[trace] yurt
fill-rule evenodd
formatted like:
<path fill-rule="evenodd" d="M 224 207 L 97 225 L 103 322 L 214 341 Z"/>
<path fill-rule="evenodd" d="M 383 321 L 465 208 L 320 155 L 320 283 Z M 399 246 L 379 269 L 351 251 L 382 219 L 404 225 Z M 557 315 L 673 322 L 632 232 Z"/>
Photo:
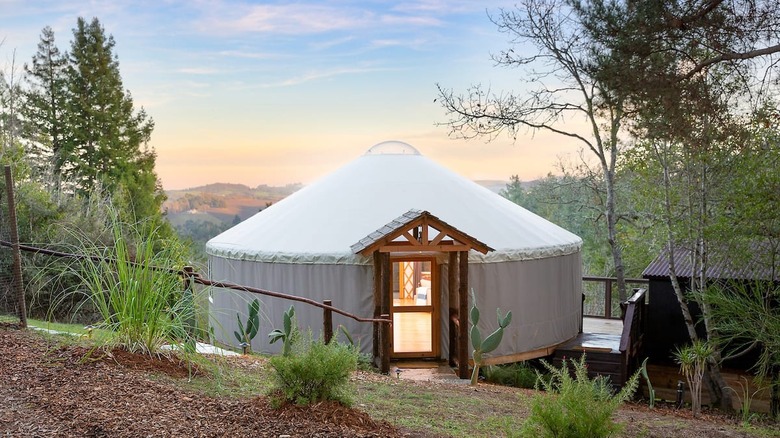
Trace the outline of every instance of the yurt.
<path fill-rule="evenodd" d="M 493 363 L 515 361 L 550 354 L 551 348 L 577 335 L 580 327 L 582 303 L 581 238 L 432 161 L 404 142 L 390 141 L 375 145 L 360 157 L 208 241 L 207 246 L 210 279 L 308 298 L 316 301 L 331 300 L 334 307 L 368 319 L 386 314 L 393 322 L 380 343 L 378 324 L 359 322 L 335 313 L 334 327 L 343 326 L 365 354 L 384 354 L 391 359 L 415 358 L 450 359 L 464 369 L 468 356 L 468 309 L 474 296 L 483 316 L 479 323 L 483 335 L 497 328 L 496 309 L 513 312 L 513 319 L 499 347 L 489 355 Z M 281 346 L 269 343 L 268 333 L 282 325 L 282 313 L 293 303 L 300 329 L 321 333 L 323 310 L 306 304 L 239 291 L 215 288 L 210 292 L 212 329 L 217 341 L 237 347 L 238 314 L 246 321 L 247 303 L 256 298 L 261 301 L 259 334 L 251 341 L 254 351 L 276 353 Z"/>

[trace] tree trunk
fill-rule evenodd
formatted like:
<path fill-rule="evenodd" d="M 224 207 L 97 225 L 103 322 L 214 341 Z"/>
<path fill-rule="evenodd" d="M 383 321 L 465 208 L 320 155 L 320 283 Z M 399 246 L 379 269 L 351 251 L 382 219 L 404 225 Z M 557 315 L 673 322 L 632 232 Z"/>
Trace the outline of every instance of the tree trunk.
<path fill-rule="evenodd" d="M 608 235 L 608 242 L 611 249 L 614 264 L 614 268 L 620 303 L 626 301 L 628 297 L 627 296 L 625 280 L 625 270 L 622 255 L 622 250 L 617 239 L 617 220 L 614 181 L 614 170 L 605 169 L 606 195 L 606 212 Z"/>

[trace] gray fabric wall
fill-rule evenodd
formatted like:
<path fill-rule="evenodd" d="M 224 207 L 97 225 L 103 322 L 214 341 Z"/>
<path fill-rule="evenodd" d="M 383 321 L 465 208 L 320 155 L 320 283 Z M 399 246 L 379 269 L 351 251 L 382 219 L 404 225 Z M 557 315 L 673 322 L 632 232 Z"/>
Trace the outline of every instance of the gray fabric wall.
<path fill-rule="evenodd" d="M 497 328 L 496 308 L 500 308 L 503 314 L 510 309 L 513 313 L 513 319 L 499 347 L 491 356 L 501 356 L 524 352 L 556 344 L 574 337 L 579 330 L 581 315 L 582 273 L 580 252 L 568 255 L 535 260 L 473 264 L 469 265 L 469 286 L 475 291 L 482 317 L 479 325 L 484 337 Z M 331 298 L 334 306 L 363 317 L 371 317 L 373 313 L 373 270 L 371 266 L 359 265 L 281 264 L 253 262 L 210 257 L 210 278 L 311 298 L 320 301 Z M 246 303 L 256 295 L 241 292 L 213 289 L 212 322 L 217 340 L 230 345 L 238 345 L 232 333 L 237 329 L 236 312 L 246 313 Z M 281 327 L 282 314 L 293 302 L 257 295 L 261 302 L 261 328 L 252 345 L 255 351 L 274 353 L 280 350 L 280 345 L 269 345 L 266 334 L 275 328 Z M 365 353 L 371 353 L 373 329 L 371 323 L 361 323 L 334 313 L 334 329 L 340 324 L 346 327 Z M 441 357 L 448 357 L 449 335 L 447 284 L 447 265 L 441 265 L 440 288 Z M 301 328 L 311 327 L 316 337 L 321 333 L 322 317 L 321 309 L 298 302 L 295 306 Z"/>
<path fill-rule="evenodd" d="M 327 299 L 332 300 L 334 306 L 361 317 L 373 317 L 373 271 L 372 266 L 350 265 L 292 264 L 262 263 L 211 257 L 209 261 L 209 277 L 214 280 L 225 281 L 308 298 L 321 302 Z M 251 344 L 255 352 L 276 353 L 281 349 L 280 343 L 269 344 L 267 334 L 276 328 L 281 328 L 283 313 L 294 304 L 300 328 L 304 329 L 311 328 L 315 337 L 321 335 L 323 319 L 323 310 L 307 304 L 238 291 L 218 289 L 212 289 L 211 322 L 217 341 L 234 346 L 239 345 L 232 332 L 237 329 L 236 312 L 242 312 L 242 321 L 246 321 L 247 303 L 257 297 L 261 302 L 260 315 L 260 328 L 257 336 Z M 336 330 L 339 325 L 345 326 L 356 342 L 360 343 L 362 352 L 370 353 L 372 349 L 372 324 L 358 322 L 338 314 L 333 313 L 334 334 L 341 336 Z"/>

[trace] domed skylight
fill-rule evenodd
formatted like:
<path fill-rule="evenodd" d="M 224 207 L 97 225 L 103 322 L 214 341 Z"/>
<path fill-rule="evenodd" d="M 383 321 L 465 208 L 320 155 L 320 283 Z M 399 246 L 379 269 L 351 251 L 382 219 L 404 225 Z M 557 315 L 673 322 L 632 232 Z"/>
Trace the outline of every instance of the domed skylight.
<path fill-rule="evenodd" d="M 420 152 L 412 146 L 406 143 L 399 141 L 384 141 L 386 142 L 379 143 L 371 147 L 366 153 L 366 155 L 420 155 Z"/>

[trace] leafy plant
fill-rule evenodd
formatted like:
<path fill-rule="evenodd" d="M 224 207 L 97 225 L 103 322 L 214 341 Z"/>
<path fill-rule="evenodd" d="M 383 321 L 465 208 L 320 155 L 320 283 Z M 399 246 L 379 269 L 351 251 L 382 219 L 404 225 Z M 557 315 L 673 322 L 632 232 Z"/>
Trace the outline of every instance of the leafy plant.
<path fill-rule="evenodd" d="M 129 351 L 151 354 L 158 353 L 163 344 L 190 345 L 187 325 L 195 311 L 192 301 L 184 297 L 182 283 L 173 266 L 181 256 L 176 241 L 160 243 L 156 229 L 138 224 L 121 224 L 115 211 L 111 211 L 111 226 L 113 245 L 107 248 L 89 244 L 85 238 L 79 251 L 90 254 L 71 267 L 64 275 L 75 275 L 80 281 L 77 289 L 64 294 L 59 300 L 65 300 L 69 295 L 78 294 L 86 297 L 82 305 L 89 303 L 96 309 L 101 320 L 95 327 L 107 330 L 112 334 L 107 342 L 121 347 Z"/>
<path fill-rule="evenodd" d="M 644 378 L 646 382 L 648 389 L 649 402 L 649 406 L 651 409 L 654 408 L 655 395 L 655 391 L 651 383 L 647 370 L 647 363 L 649 358 L 645 358 L 643 362 L 639 371 Z"/>
<path fill-rule="evenodd" d="M 327 344 L 322 340 L 312 340 L 310 332 L 305 342 L 296 342 L 292 348 L 291 354 L 271 357 L 270 363 L 274 371 L 272 375 L 273 388 L 271 394 L 272 400 L 277 407 L 287 402 L 302 405 L 308 405 L 322 401 L 331 400 L 347 405 L 351 404 L 351 395 L 349 389 L 349 377 L 355 370 L 357 366 L 357 354 L 354 348 L 333 341 Z"/>
<path fill-rule="evenodd" d="M 549 378 L 543 378 L 540 372 L 536 387 L 546 390 L 549 394 L 539 394 L 532 397 L 530 414 L 523 427 L 523 435 L 528 436 L 538 436 L 562 438 L 599 437 L 607 437 L 617 432 L 621 427 L 612 420 L 612 415 L 621 404 L 632 397 L 638 386 L 639 372 L 631 376 L 620 391 L 615 393 L 608 377 L 599 376 L 591 380 L 588 376 L 584 353 L 579 361 L 573 360 L 569 362 L 564 359 L 559 369 L 544 361 L 541 362 L 550 374 Z M 569 365 L 573 368 L 573 377 Z"/>
<path fill-rule="evenodd" d="M 283 313 L 283 330 L 275 329 L 267 335 L 269 336 L 271 345 L 277 341 L 282 340 L 283 344 L 283 356 L 290 356 L 291 348 L 297 337 L 297 325 L 295 319 L 295 311 L 294 306 L 291 305 L 289 309 Z"/>
<path fill-rule="evenodd" d="M 694 416 L 698 415 L 701 411 L 701 402 L 702 382 L 706 368 L 706 363 L 713 354 L 713 347 L 707 343 L 700 340 L 695 340 L 692 344 L 676 350 L 674 354 L 675 361 L 680 365 L 680 369 L 687 381 L 690 389 L 692 404 L 692 412 Z"/>
<path fill-rule="evenodd" d="M 490 366 L 486 368 L 486 380 L 493 383 L 521 388 L 534 388 L 537 378 L 536 370 L 526 362 L 520 362 L 511 364 Z"/>
<path fill-rule="evenodd" d="M 357 355 L 358 361 L 357 365 L 359 370 L 368 371 L 373 370 L 373 359 L 372 355 L 365 353 L 360 353 L 360 346 L 359 342 L 355 342 L 352 336 L 346 327 L 342 325 L 338 325 L 338 330 L 343 334 L 347 341 L 347 345 L 355 351 Z"/>
<path fill-rule="evenodd" d="M 258 313 L 260 307 L 260 303 L 258 299 L 255 299 L 248 304 L 248 313 L 246 325 L 243 324 L 240 314 L 236 312 L 237 321 L 240 332 L 238 331 L 234 331 L 234 335 L 239 343 L 244 343 L 249 345 L 249 349 L 251 350 L 251 342 L 257 334 L 260 324 Z"/>
<path fill-rule="evenodd" d="M 472 306 L 470 312 L 470 320 L 472 325 L 470 331 L 470 338 L 473 349 L 472 355 L 474 363 L 474 367 L 471 379 L 471 385 L 476 385 L 478 380 L 479 372 L 483 359 L 483 355 L 496 349 L 502 340 L 504 330 L 511 322 L 512 314 L 510 310 L 502 319 L 500 309 L 497 309 L 497 318 L 499 327 L 483 340 L 481 333 L 478 327 L 480 312 L 476 304 L 476 296 L 472 288 Z"/>
<path fill-rule="evenodd" d="M 766 387 L 760 387 L 751 393 L 748 379 L 744 376 L 740 376 L 744 383 L 737 381 L 741 390 L 741 394 L 729 386 L 729 389 L 733 391 L 740 401 L 740 408 L 739 412 L 743 426 L 748 426 L 753 418 L 755 414 L 751 413 L 750 410 L 753 399 L 756 395 Z"/>

